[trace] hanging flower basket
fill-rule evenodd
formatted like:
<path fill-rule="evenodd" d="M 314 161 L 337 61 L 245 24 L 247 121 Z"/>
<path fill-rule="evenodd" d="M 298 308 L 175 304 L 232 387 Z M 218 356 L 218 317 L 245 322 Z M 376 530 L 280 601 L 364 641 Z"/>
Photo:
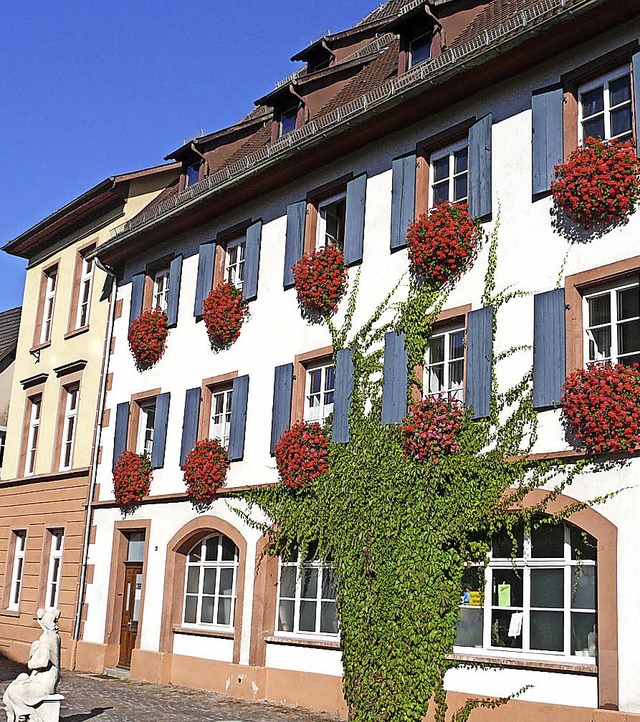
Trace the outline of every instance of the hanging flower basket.
<path fill-rule="evenodd" d="M 403 422 L 400 428 L 404 458 L 419 461 L 432 461 L 437 464 L 443 457 L 454 454 L 459 450 L 460 446 L 458 439 L 461 426 L 467 411 L 458 400 L 435 396 L 424 398 L 421 403 L 413 405 L 407 418 Z"/>
<path fill-rule="evenodd" d="M 587 368 L 576 371 L 567 377 L 563 390 L 562 403 L 562 414 L 565 425 L 576 439 L 583 442 L 588 451 L 595 453 L 624 452 L 632 452 L 640 449 L 640 370 L 636 363 L 632 366 L 595 364 Z"/>
<path fill-rule="evenodd" d="M 147 456 L 130 451 L 124 451 L 117 460 L 113 473 L 114 493 L 115 499 L 119 506 L 124 508 L 134 506 L 148 495 L 152 478 L 152 470 L 150 460 Z"/>
<path fill-rule="evenodd" d="M 221 445 L 217 439 L 205 439 L 196 442 L 195 446 L 188 454 L 182 467 L 184 473 L 183 479 L 187 486 L 187 494 L 193 499 L 199 501 L 208 501 L 213 498 L 217 490 L 223 486 L 226 480 L 227 471 L 230 464 L 228 457 L 227 450 Z"/>
<path fill-rule="evenodd" d="M 552 183 L 551 188 L 555 206 L 566 213 L 572 221 L 587 229 L 593 225 L 613 226 L 627 223 L 629 216 L 634 211 L 640 195 L 640 165 L 632 141 L 603 140 L 591 137 L 585 140 L 584 144 L 572 152 L 566 163 L 555 166 L 555 179 Z"/>
<path fill-rule="evenodd" d="M 346 291 L 348 274 L 344 264 L 343 252 L 335 246 L 329 245 L 303 255 L 301 259 L 292 266 L 294 281 L 299 303 L 309 312 L 325 317 L 336 313 L 339 304 Z"/>
<path fill-rule="evenodd" d="M 441 283 L 456 279 L 472 265 L 482 239 L 481 225 L 470 216 L 467 204 L 456 204 L 446 201 L 429 209 L 428 214 L 422 214 L 409 227 L 407 232 L 408 250 L 411 269 L 414 274 Z"/>
<path fill-rule="evenodd" d="M 163 355 L 166 349 L 166 341 L 168 334 L 168 325 L 167 314 L 158 308 L 151 310 L 145 310 L 133 321 L 129 329 L 128 338 L 131 352 L 135 361 L 136 367 L 139 371 L 147 370 L 157 363 Z"/>
<path fill-rule="evenodd" d="M 203 317 L 212 349 L 221 350 L 230 347 L 239 337 L 243 323 L 250 315 L 247 301 L 243 300 L 242 292 L 232 284 L 225 281 L 216 286 L 203 301 Z"/>
<path fill-rule="evenodd" d="M 310 486 L 322 474 L 328 470 L 328 439 L 322 427 L 316 422 L 297 422 L 288 430 L 283 433 L 275 447 L 276 463 L 282 483 L 292 489 L 300 489 Z"/>

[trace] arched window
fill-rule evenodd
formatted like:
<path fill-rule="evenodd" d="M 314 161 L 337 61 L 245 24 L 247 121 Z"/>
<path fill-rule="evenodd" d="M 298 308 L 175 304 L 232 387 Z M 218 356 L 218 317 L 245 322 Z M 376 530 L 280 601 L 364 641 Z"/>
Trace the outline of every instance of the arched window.
<path fill-rule="evenodd" d="M 595 662 L 597 654 L 597 628 L 596 539 L 570 524 L 551 524 L 536 520 L 530 525 L 520 524 L 514 528 L 511 536 L 505 533 L 494 536 L 488 567 L 470 566 L 464 571 L 456 643 L 457 647 L 500 651 L 500 655 L 522 655 L 551 658 L 560 656 L 580 658 L 583 663 Z"/>
<path fill-rule="evenodd" d="M 237 594 L 238 549 L 232 540 L 221 534 L 215 534 L 201 540 L 192 549 L 187 556 L 183 624 L 188 625 L 209 625 L 233 629 Z"/>

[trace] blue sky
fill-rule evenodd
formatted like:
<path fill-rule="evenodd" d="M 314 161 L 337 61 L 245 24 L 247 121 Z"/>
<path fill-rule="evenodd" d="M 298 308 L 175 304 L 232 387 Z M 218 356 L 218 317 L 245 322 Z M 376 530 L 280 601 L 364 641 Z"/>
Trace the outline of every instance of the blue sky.
<path fill-rule="evenodd" d="M 181 2 L 162 0 L 96 2 L 92 0 L 9 0 L 0 4 L 0 131 L 3 171 L 0 180 L 0 245 L 8 241 L 108 176 L 161 163 L 164 156 L 204 128 L 207 133 L 234 123 L 253 108 L 253 101 L 273 88 L 275 82 L 302 66 L 288 59 L 327 30 L 342 31 L 379 5 L 383 0 L 313 0 L 304 4 L 293 0 L 188 0 Z M 22 303 L 25 262 L 0 252 L 0 311 Z"/>

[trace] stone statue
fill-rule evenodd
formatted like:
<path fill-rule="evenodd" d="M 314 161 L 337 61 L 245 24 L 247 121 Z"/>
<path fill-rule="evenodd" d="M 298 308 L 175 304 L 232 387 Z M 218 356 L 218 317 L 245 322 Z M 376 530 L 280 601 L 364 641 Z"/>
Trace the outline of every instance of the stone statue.
<path fill-rule="evenodd" d="M 9 685 L 3 696 L 8 722 L 16 722 L 20 718 L 29 718 L 29 722 L 39 722 L 49 716 L 41 707 L 43 702 L 51 695 L 55 695 L 60 675 L 60 640 L 57 623 L 60 613 L 57 609 L 51 610 L 37 609 L 37 621 L 43 631 L 39 639 L 32 643 L 27 665 L 31 674 L 22 673 Z"/>

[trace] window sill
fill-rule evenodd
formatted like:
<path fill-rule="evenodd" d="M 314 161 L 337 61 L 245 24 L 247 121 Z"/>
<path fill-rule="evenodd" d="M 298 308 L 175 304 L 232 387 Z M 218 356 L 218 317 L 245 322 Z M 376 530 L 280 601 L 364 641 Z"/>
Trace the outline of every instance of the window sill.
<path fill-rule="evenodd" d="M 68 332 L 63 336 L 65 340 L 72 338 L 85 333 L 90 329 L 89 325 L 85 325 L 85 326 L 72 330 Z"/>
<path fill-rule="evenodd" d="M 29 353 L 35 353 L 39 351 L 43 350 L 51 346 L 51 340 L 38 344 L 33 345 L 29 350 Z"/>
<path fill-rule="evenodd" d="M 233 640 L 235 637 L 234 631 L 227 631 L 201 628 L 177 626 L 173 628 L 173 634 L 179 634 L 208 637 Z"/>
<path fill-rule="evenodd" d="M 454 653 L 447 656 L 447 659 L 457 662 L 463 663 L 468 662 L 474 664 L 484 664 L 496 666 L 534 670 L 548 671 L 566 673 L 575 673 L 596 676 L 598 673 L 598 668 L 596 664 L 588 664 L 570 661 L 549 661 L 545 660 L 505 658 L 479 654 L 459 653 Z"/>
<path fill-rule="evenodd" d="M 340 650 L 340 643 L 335 641 L 297 637 L 275 636 L 269 636 L 264 639 L 269 644 L 275 644 L 306 647 L 336 650 Z"/>
<path fill-rule="evenodd" d="M 3 616 L 12 617 L 16 618 L 20 616 L 20 612 L 19 610 L 3 609 L 4 610 L 0 610 L 0 616 Z"/>

